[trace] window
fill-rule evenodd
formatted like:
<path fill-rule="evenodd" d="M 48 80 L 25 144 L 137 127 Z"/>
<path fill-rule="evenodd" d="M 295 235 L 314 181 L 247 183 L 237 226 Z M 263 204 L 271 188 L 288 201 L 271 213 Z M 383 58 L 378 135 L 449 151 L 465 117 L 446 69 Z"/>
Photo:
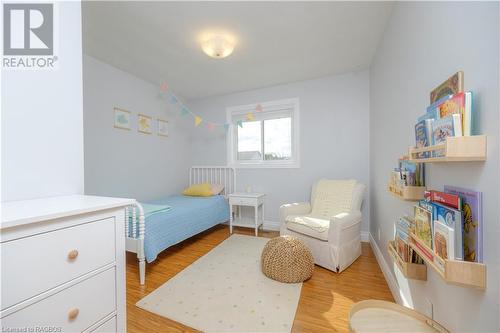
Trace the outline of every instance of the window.
<path fill-rule="evenodd" d="M 227 109 L 228 122 L 232 124 L 228 139 L 228 160 L 230 165 L 237 167 L 257 168 L 262 167 L 299 167 L 299 125 L 299 107 L 298 98 L 264 103 L 231 107 Z M 259 104 L 262 108 L 262 112 L 255 112 Z"/>

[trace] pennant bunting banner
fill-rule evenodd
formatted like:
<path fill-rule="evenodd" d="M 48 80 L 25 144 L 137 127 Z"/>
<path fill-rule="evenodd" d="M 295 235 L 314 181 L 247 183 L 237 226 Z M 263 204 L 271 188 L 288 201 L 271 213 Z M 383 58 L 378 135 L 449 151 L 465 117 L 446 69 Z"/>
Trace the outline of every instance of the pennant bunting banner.
<path fill-rule="evenodd" d="M 182 103 L 182 102 L 169 88 L 166 82 L 162 82 L 160 85 L 160 98 L 167 100 L 176 107 L 180 108 L 180 115 L 183 116 L 191 115 L 194 119 L 194 126 L 197 127 L 204 121 L 207 125 L 207 129 L 211 131 L 218 127 L 224 128 L 226 132 L 230 129 L 230 123 L 209 122 L 205 121 L 199 116 L 194 113 Z M 247 119 L 253 119 L 253 113 L 250 112 L 247 116 Z M 242 121 L 238 121 L 238 126 L 242 127 Z"/>
<path fill-rule="evenodd" d="M 160 86 L 160 91 L 163 92 L 167 92 L 168 88 L 168 85 L 164 82 L 162 82 Z"/>
<path fill-rule="evenodd" d="M 194 120 L 195 126 L 199 126 L 201 124 L 202 120 L 202 118 L 198 116 L 195 116 Z"/>
<path fill-rule="evenodd" d="M 246 120 L 248 121 L 252 121 L 254 120 L 254 116 L 252 112 L 249 112 L 246 116 Z"/>
<path fill-rule="evenodd" d="M 255 109 L 257 113 L 258 113 L 262 112 L 262 108 L 261 104 L 257 104 L 256 109 Z"/>
<path fill-rule="evenodd" d="M 238 120 L 237 123 L 238 126 L 242 128 L 243 126 L 242 122 L 243 124 L 242 120 Z"/>

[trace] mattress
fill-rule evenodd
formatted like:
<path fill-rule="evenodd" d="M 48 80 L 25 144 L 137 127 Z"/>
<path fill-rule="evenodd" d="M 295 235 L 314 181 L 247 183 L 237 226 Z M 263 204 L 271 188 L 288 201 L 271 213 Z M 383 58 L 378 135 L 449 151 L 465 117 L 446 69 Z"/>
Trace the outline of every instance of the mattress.
<path fill-rule="evenodd" d="M 159 253 L 171 246 L 208 229 L 218 224 L 229 220 L 229 206 L 227 201 L 223 196 L 219 195 L 208 197 L 191 197 L 179 195 L 176 195 L 151 201 L 147 203 L 166 205 L 173 207 L 170 210 L 153 214 L 145 219 L 145 239 L 144 244 L 146 261 L 149 263 L 155 260 Z"/>

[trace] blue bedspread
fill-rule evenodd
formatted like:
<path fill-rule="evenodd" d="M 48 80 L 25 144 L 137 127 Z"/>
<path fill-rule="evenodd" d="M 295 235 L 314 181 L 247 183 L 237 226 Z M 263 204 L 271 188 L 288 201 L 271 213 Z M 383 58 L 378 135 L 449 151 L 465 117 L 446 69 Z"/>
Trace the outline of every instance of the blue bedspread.
<path fill-rule="evenodd" d="M 146 226 L 145 231 L 145 254 L 147 263 L 155 260 L 158 254 L 167 248 L 216 225 L 229 220 L 229 207 L 225 198 L 219 195 L 208 197 L 192 197 L 177 195 L 148 202 L 148 203 L 166 205 L 173 207 L 169 211 L 163 212 L 159 212 L 146 218 L 145 221 Z"/>

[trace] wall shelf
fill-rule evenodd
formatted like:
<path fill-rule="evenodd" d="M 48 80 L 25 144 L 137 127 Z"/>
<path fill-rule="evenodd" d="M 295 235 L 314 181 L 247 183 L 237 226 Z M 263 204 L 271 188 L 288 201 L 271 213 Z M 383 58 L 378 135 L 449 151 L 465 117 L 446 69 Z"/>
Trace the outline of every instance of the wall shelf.
<path fill-rule="evenodd" d="M 427 279 L 427 266 L 423 264 L 417 264 L 405 262 L 398 254 L 395 248 L 394 241 L 390 241 L 387 246 L 388 251 L 390 255 L 404 276 L 409 279 L 413 279 L 417 280 L 426 281 Z"/>
<path fill-rule="evenodd" d="M 478 135 L 475 136 L 448 137 L 445 143 L 437 145 L 419 148 L 411 147 L 409 149 L 409 161 L 416 163 L 426 163 L 449 162 L 486 161 L 486 147 L 487 139 L 486 135 Z M 441 151 L 445 153 L 440 157 L 417 158 L 417 153 L 427 152 L 431 152 L 431 157 L 433 152 L 439 152 Z"/>
<path fill-rule="evenodd" d="M 423 186 L 398 186 L 388 183 L 388 191 L 395 196 L 402 200 L 409 201 L 416 201 L 424 199 L 424 193 L 427 187 Z"/>
<path fill-rule="evenodd" d="M 444 260 L 444 271 L 440 269 L 438 265 L 434 261 L 435 254 L 434 254 L 433 250 L 426 246 L 413 232 L 410 236 L 410 246 L 425 262 L 429 266 L 436 271 L 441 278 L 447 283 L 456 285 L 484 290 L 486 287 L 486 265 L 480 263 L 456 260 Z"/>

